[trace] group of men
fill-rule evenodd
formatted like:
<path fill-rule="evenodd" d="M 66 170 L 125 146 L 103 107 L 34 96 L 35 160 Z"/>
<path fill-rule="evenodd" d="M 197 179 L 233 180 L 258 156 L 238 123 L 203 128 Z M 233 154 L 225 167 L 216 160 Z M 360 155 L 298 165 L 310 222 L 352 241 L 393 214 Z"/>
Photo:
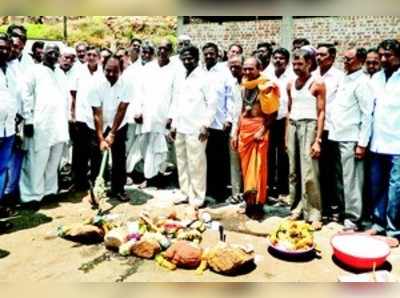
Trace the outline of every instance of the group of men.
<path fill-rule="evenodd" d="M 358 229 L 363 218 L 372 219 L 372 233 L 385 233 L 396 237 L 400 235 L 400 100 L 400 42 L 390 39 L 381 42 L 375 49 L 351 48 L 342 54 L 344 72 L 335 66 L 336 50 L 334 43 L 321 43 L 313 47 L 307 39 L 295 39 L 291 51 L 267 42 L 259 43 L 251 56 L 245 58 L 240 43 L 231 44 L 227 52 L 227 61 L 223 61 L 223 51 L 212 41 L 198 49 L 188 35 L 178 37 L 177 54 L 173 56 L 173 44 L 166 39 L 154 46 L 135 38 L 127 48 L 120 48 L 114 53 L 108 49 L 99 49 L 80 41 L 74 48 L 60 48 L 53 44 L 35 44 L 31 55 L 24 54 L 26 31 L 23 26 L 11 25 L 6 34 L 0 34 L 0 204 L 4 206 L 18 199 L 26 206 L 32 207 L 46 198 L 52 198 L 59 190 L 58 175 L 63 166 L 71 163 L 73 187 L 69 189 L 86 191 L 94 184 L 104 153 L 111 151 L 110 196 L 124 202 L 129 199 L 125 191 L 128 175 L 140 171 L 145 179 L 141 186 L 154 183 L 156 177 L 168 175 L 175 167 L 178 173 L 179 191 L 174 203 L 188 203 L 198 209 L 206 205 L 208 196 L 220 203 L 241 204 L 248 215 L 260 218 L 266 203 L 290 206 L 292 219 L 303 219 L 320 228 L 324 219 L 344 222 L 345 228 Z"/>

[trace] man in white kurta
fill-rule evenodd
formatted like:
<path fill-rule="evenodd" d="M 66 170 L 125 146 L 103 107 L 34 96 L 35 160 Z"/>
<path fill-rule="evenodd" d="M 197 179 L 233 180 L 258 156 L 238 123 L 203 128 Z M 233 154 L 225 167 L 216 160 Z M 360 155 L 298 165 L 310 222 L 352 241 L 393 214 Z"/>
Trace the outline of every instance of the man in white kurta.
<path fill-rule="evenodd" d="M 295 75 L 292 68 L 288 66 L 290 59 L 290 52 L 284 48 L 279 48 L 274 50 L 272 56 L 272 71 L 265 75 L 275 83 L 276 83 L 280 91 L 279 108 L 276 121 L 273 122 L 270 129 L 269 141 L 270 141 L 268 153 L 269 155 L 269 162 L 268 169 L 269 173 L 268 177 L 269 191 L 268 193 L 270 202 L 275 198 L 276 198 L 283 203 L 286 201 L 289 190 L 288 180 L 289 166 L 289 161 L 285 146 L 285 133 L 287 125 L 288 101 L 288 93 L 285 91 L 289 82 L 295 79 Z"/>
<path fill-rule="evenodd" d="M 240 114 L 242 109 L 243 102 L 241 92 L 241 85 L 243 74 L 242 66 L 243 67 L 243 56 L 234 56 L 228 60 L 227 69 L 231 73 L 232 87 L 233 108 L 232 129 L 230 135 L 230 140 L 237 135 Z M 241 199 L 242 177 L 240 166 L 240 158 L 238 152 L 230 145 L 230 171 L 231 175 L 232 197 L 227 201 L 233 204 L 240 203 Z"/>
<path fill-rule="evenodd" d="M 213 85 L 209 75 L 199 65 L 199 49 L 193 46 L 189 46 L 181 51 L 181 59 L 186 70 L 185 72 L 177 77 L 175 93 L 172 106 L 172 127 L 176 134 L 175 143 L 178 171 L 180 189 L 183 196 L 179 203 L 187 201 L 194 207 L 201 207 L 205 203 L 207 166 L 206 151 L 208 133 L 208 129 L 215 117 L 217 109 L 217 92 L 213 89 Z"/>
<path fill-rule="evenodd" d="M 76 54 L 74 49 L 70 47 L 64 47 L 61 51 L 61 55 L 59 61 L 59 67 L 64 73 L 67 79 L 68 84 L 68 88 L 70 91 L 68 108 L 69 106 L 69 112 L 70 111 L 72 103 L 72 94 L 76 92 L 76 70 L 79 69 L 74 67 L 75 58 Z M 72 172 L 71 168 L 72 162 L 72 144 L 71 140 L 65 144 L 60 164 L 60 189 L 70 189 L 70 185 L 72 180 Z M 71 113 L 69 113 L 69 121 L 72 121 L 71 117 Z"/>
<path fill-rule="evenodd" d="M 87 62 L 78 69 L 76 75 L 76 93 L 73 99 L 73 103 L 71 108 L 72 120 L 72 133 L 71 137 L 73 141 L 72 162 L 72 167 L 74 175 L 74 184 L 76 189 L 88 190 L 89 186 L 88 172 L 89 173 L 90 181 L 94 184 L 97 175 L 100 167 L 101 159 L 101 154 L 98 146 L 92 109 L 89 97 L 89 93 L 96 83 L 104 79 L 104 75 L 102 67 L 99 60 L 100 59 L 98 49 L 92 47 L 88 47 L 87 54 Z"/>
<path fill-rule="evenodd" d="M 10 60 L 8 64 L 7 71 L 9 89 L 16 101 L 17 113 L 17 127 L 15 141 L 15 145 L 12 151 L 12 156 L 9 162 L 8 169 L 8 179 L 5 191 L 8 200 L 13 201 L 19 197 L 18 190 L 18 184 L 19 182 L 23 157 L 23 152 L 21 149 L 22 119 L 21 115 L 22 113 L 22 98 L 21 93 L 23 84 L 26 76 L 30 71 L 34 64 L 29 62 L 31 57 L 28 55 L 23 55 L 24 43 L 24 38 L 16 35 L 11 37 L 11 50 L 9 58 Z"/>
<path fill-rule="evenodd" d="M 336 143 L 338 153 L 335 157 L 336 167 L 334 168 L 336 179 L 337 189 L 343 190 L 344 199 L 340 206 L 341 217 L 344 217 L 344 226 L 347 228 L 355 228 L 360 222 L 362 214 L 363 200 L 364 168 L 364 161 L 371 134 L 372 124 L 372 115 L 375 97 L 369 79 L 364 73 L 362 69 L 363 57 L 360 50 L 354 49 L 344 52 L 344 67 L 346 74 L 339 86 L 336 98 L 331 105 L 330 118 L 331 124 L 328 138 Z"/>
<path fill-rule="evenodd" d="M 21 180 L 20 179 L 21 201 L 25 203 L 36 201 L 41 201 L 44 196 L 57 193 L 58 185 L 57 172 L 61 157 L 64 144 L 69 140 L 68 125 L 68 99 L 69 93 L 67 80 L 63 72 L 59 69 L 55 67 L 60 54 L 59 48 L 55 45 L 51 44 L 46 46 L 45 50 L 43 63 L 35 65 L 29 75 L 25 86 L 22 93 L 23 103 L 23 115 L 25 122 L 24 129 L 26 140 L 27 150 L 27 154 L 23 162 Z"/>
<path fill-rule="evenodd" d="M 343 79 L 344 74 L 341 70 L 337 69 L 334 65 L 336 57 L 336 47 L 332 44 L 319 44 L 317 50 L 316 58 L 319 67 L 313 72 L 313 76 L 317 78 L 322 79 L 326 86 L 326 99 L 325 114 L 324 131 L 321 139 L 321 155 L 319 159 L 320 182 L 322 211 L 323 217 L 335 221 L 340 220 L 340 212 L 339 208 L 341 200 L 340 190 L 336 189 L 336 179 L 332 170 L 335 166 L 335 156 L 338 154 L 337 147 L 329 138 L 330 129 L 332 125 L 331 114 L 332 106 L 336 98 L 339 86 Z"/>
<path fill-rule="evenodd" d="M 12 151 L 15 139 L 15 120 L 17 112 L 17 101 L 11 89 L 10 83 L 10 73 L 8 69 L 7 61 L 10 48 L 10 41 L 7 35 L 1 34 L 0 37 L 0 97 L 1 101 L 0 106 L 0 205 L 2 202 L 5 189 L 9 178 L 7 173 L 9 162 L 12 157 Z"/>
<path fill-rule="evenodd" d="M 217 101 L 217 111 L 209 129 L 209 134 L 206 151 L 208 168 L 207 173 L 207 195 L 219 202 L 223 202 L 229 197 L 230 193 L 228 187 L 230 184 L 230 170 L 229 147 L 229 136 L 232 127 L 234 104 L 232 93 L 232 75 L 227 72 L 225 65 L 221 63 L 217 63 L 218 53 L 218 46 L 210 42 L 204 45 L 202 49 L 205 63 L 203 68 L 207 73 L 212 81 L 213 86 L 217 91 L 218 98 Z"/>
<path fill-rule="evenodd" d="M 120 78 L 123 66 L 121 60 L 115 56 L 112 56 L 105 61 L 104 68 L 104 72 L 105 76 L 95 84 L 89 94 L 89 101 L 91 104 L 95 121 L 96 133 L 101 151 L 111 150 L 112 165 L 111 172 L 111 191 L 110 196 L 124 202 L 129 200 L 124 190 L 124 186 L 126 182 L 126 134 L 127 130 L 126 125 L 126 111 L 130 101 L 130 94 L 125 81 Z"/>
<path fill-rule="evenodd" d="M 128 166 L 132 171 L 138 161 L 144 159 L 144 175 L 146 179 L 154 178 L 160 171 L 167 159 L 168 155 L 168 147 L 166 138 L 170 107 L 172 102 L 176 70 L 175 66 L 170 62 L 169 57 L 172 51 L 172 44 L 167 41 L 162 41 L 158 47 L 157 52 L 158 57 L 157 61 L 150 62 L 144 67 L 141 76 L 141 82 L 138 87 L 136 102 L 136 114 L 135 119 L 140 130 L 140 134 L 136 140 L 133 155 Z"/>
<path fill-rule="evenodd" d="M 132 102 L 128 107 L 126 114 L 126 119 L 128 124 L 127 129 L 127 139 L 126 143 L 127 161 L 127 172 L 131 173 L 134 169 L 138 171 L 143 172 L 143 165 L 139 163 L 135 162 L 138 151 L 138 144 L 135 142 L 140 131 L 135 121 L 136 110 L 138 109 L 137 103 L 139 102 L 139 96 L 140 95 L 136 94 L 137 87 L 141 78 L 143 66 L 140 59 L 139 55 L 140 51 L 140 47 L 138 48 L 137 42 L 132 41 L 132 48 L 131 57 L 137 58 L 123 71 L 122 78 L 126 83 L 129 89 L 131 96 L 134 100 Z M 133 45 L 136 43 L 136 46 Z"/>

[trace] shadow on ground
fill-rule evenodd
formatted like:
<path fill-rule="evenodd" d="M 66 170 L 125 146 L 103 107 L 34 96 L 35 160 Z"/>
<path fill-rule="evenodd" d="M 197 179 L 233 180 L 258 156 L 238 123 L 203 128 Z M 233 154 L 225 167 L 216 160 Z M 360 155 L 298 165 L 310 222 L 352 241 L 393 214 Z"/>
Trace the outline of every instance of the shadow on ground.
<path fill-rule="evenodd" d="M 339 267 L 346 271 L 350 272 L 351 273 L 358 274 L 363 273 L 372 272 L 372 269 L 360 269 L 351 267 L 345 264 L 338 259 L 333 255 L 332 257 L 332 261 Z M 375 268 L 381 270 L 386 270 L 390 272 L 392 271 L 392 264 L 387 261 L 384 262 L 379 268 Z"/>
<path fill-rule="evenodd" d="M 143 191 L 137 189 L 127 190 L 127 194 L 130 200 L 129 203 L 132 205 L 142 205 L 146 203 L 149 200 L 153 198 L 153 196 Z"/>
<path fill-rule="evenodd" d="M 38 226 L 52 221 L 52 218 L 45 215 L 41 213 L 31 210 L 18 210 L 15 215 L 8 219 L 2 219 L 13 225 L 8 229 L 0 233 L 1 234 L 7 234 L 19 231 L 21 230 L 33 228 Z"/>
<path fill-rule="evenodd" d="M 88 273 L 95 269 L 97 266 L 105 262 L 109 262 L 113 260 L 118 260 L 116 261 L 123 262 L 121 264 L 128 267 L 123 273 L 119 275 L 117 279 L 113 282 L 123 282 L 129 277 L 137 272 L 139 268 L 144 262 L 144 260 L 140 258 L 132 256 L 124 257 L 120 256 L 117 252 L 107 251 L 89 261 L 82 264 L 78 269 L 79 270 L 85 273 Z"/>
<path fill-rule="evenodd" d="M 88 193 L 84 191 L 81 191 L 77 192 L 67 192 L 43 198 L 40 208 L 46 210 L 53 209 L 59 207 L 60 207 L 60 203 L 64 203 L 66 202 L 75 204 L 80 203 L 81 203 L 83 199 L 87 194 Z"/>
<path fill-rule="evenodd" d="M 290 208 L 285 206 L 277 205 L 265 205 L 263 209 L 264 209 L 265 217 L 266 218 L 273 216 L 284 217 L 286 217 L 290 215 Z"/>
<path fill-rule="evenodd" d="M 4 250 L 0 249 L 0 259 L 7 257 L 10 253 L 9 251 Z"/>
<path fill-rule="evenodd" d="M 264 236 L 264 234 L 258 234 L 247 229 L 246 222 L 252 219 L 245 214 L 237 213 L 226 217 L 222 215 L 218 216 L 214 216 L 216 220 L 220 221 L 220 222 L 224 227 L 227 230 L 259 236 Z M 270 206 L 266 205 L 264 208 L 264 216 L 256 220 L 260 223 L 271 217 L 279 217 L 286 218 L 290 213 L 289 207 L 279 206 Z"/>
<path fill-rule="evenodd" d="M 316 254 L 315 250 L 313 250 L 306 252 L 302 254 L 296 253 L 297 254 L 292 254 L 278 251 L 270 246 L 268 249 L 269 254 L 281 260 L 292 262 L 301 263 L 303 263 L 311 261 L 315 259 L 320 259 L 320 257 Z"/>

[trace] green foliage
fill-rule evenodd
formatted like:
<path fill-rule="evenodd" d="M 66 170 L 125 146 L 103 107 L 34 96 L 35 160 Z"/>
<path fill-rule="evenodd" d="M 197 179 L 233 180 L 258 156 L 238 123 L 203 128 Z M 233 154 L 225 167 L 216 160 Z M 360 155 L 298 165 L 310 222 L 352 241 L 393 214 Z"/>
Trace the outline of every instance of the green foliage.
<path fill-rule="evenodd" d="M 87 17 L 68 19 L 68 44 L 72 45 L 79 41 L 83 40 L 91 44 L 98 46 L 115 47 L 120 45 L 127 46 L 132 38 L 136 37 L 156 43 L 160 42 L 164 38 L 168 38 L 175 46 L 176 42 L 175 28 L 177 20 L 173 17 L 132 17 L 124 16 L 118 17 L 96 16 L 89 16 Z M 63 22 L 51 22 L 44 24 L 38 24 L 26 23 L 22 24 L 27 28 L 29 39 L 63 40 Z M 7 28 L 7 24 L 0 27 L 0 32 L 5 32 Z"/>
<path fill-rule="evenodd" d="M 63 29 L 62 24 L 46 25 L 48 24 L 32 24 L 28 23 L 23 25 L 27 28 L 28 35 L 28 39 L 36 39 L 57 40 L 62 40 L 63 38 Z M 0 27 L 0 32 L 6 32 L 8 26 L 4 25 Z"/>

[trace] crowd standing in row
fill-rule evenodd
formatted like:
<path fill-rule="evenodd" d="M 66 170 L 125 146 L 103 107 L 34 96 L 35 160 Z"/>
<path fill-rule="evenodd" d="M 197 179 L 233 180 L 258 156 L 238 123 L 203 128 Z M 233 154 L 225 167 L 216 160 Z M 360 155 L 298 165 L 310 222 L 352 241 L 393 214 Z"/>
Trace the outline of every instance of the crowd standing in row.
<path fill-rule="evenodd" d="M 250 216 L 261 217 L 265 203 L 289 205 L 292 219 L 304 218 L 319 229 L 324 220 L 344 222 L 345 228 L 358 229 L 362 219 L 370 219 L 373 223 L 371 232 L 400 237 L 400 42 L 391 39 L 383 41 L 374 49 L 351 48 L 342 53 L 343 71 L 335 67 L 336 51 L 335 44 L 321 43 L 314 47 L 305 39 L 294 39 L 292 51 L 266 42 L 259 43 L 251 56 L 245 57 L 240 43 L 232 44 L 225 54 L 214 42 L 208 42 L 200 49 L 193 45 L 189 36 L 183 35 L 178 38 L 177 54 L 173 56 L 173 45 L 167 39 L 156 45 L 134 38 L 128 48 L 118 48 L 114 53 L 108 49 L 99 49 L 81 42 L 72 48 L 37 42 L 32 45 L 32 55 L 25 54 L 26 31 L 23 26 L 11 25 L 6 34 L 0 34 L 0 195 L 3 213 L 7 213 L 4 207 L 19 201 L 32 208 L 47 197 L 55 195 L 59 190 L 58 176 L 60 171 L 70 164 L 73 186 L 69 191 L 87 191 L 98 175 L 103 151 L 111 150 L 111 188 L 109 196 L 122 201 L 130 200 L 124 190 L 129 175 L 140 171 L 145 179 L 141 187 L 154 184 L 158 177 L 167 175 L 176 168 L 180 192 L 174 203 L 188 203 L 197 208 L 204 207 L 208 196 L 221 203 L 241 204 Z"/>

